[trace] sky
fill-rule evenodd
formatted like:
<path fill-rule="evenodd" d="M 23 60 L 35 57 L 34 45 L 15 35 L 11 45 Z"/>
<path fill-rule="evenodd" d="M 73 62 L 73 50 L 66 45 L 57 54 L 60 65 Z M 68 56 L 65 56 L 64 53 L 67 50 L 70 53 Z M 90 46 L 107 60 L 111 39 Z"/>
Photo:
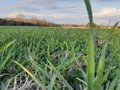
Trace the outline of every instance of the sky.
<path fill-rule="evenodd" d="M 44 19 L 45 19 L 52 22 L 60 24 L 84 24 L 88 23 L 88 17 L 86 9 L 84 2 L 84 0 L 0 0 L 0 18 L 10 17 L 14 17 L 19 14 L 22 14 L 26 16 L 26 18 L 28 18 L 33 17 L 33 16 L 43 20 Z M 120 0 L 90 0 L 92 5 L 93 16 L 94 18 L 94 22 L 100 25 L 113 25 L 115 22 L 120 21 Z"/>

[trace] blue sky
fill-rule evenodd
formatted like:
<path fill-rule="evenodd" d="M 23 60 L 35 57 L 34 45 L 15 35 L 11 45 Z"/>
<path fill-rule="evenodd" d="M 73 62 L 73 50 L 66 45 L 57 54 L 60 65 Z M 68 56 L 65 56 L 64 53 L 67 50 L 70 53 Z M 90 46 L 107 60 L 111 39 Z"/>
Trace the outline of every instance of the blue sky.
<path fill-rule="evenodd" d="M 84 0 L 0 0 L 0 13 L 1 11 L 0 17 L 4 17 L 2 18 L 9 17 L 14 17 L 19 14 L 23 14 L 24 15 L 28 18 L 34 16 L 40 19 L 45 19 L 49 21 L 51 21 L 56 23 L 60 23 L 77 24 L 86 24 L 88 22 L 88 18 L 86 10 L 84 3 Z M 120 0 L 91 0 L 92 8 L 93 10 L 94 22 L 101 25 L 103 24 L 108 25 L 108 24 L 113 25 L 116 21 L 120 21 Z"/>

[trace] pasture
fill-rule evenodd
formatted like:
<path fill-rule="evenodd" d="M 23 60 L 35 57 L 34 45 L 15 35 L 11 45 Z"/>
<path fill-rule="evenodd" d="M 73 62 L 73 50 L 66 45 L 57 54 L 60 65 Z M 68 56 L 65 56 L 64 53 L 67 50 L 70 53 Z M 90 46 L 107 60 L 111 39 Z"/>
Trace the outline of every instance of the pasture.
<path fill-rule="evenodd" d="M 1 26 L 0 29 L 0 90 L 55 90 L 83 90 L 87 88 L 87 75 L 86 65 L 88 65 L 87 60 L 89 51 L 88 53 L 89 39 L 90 31 L 89 29 L 71 28 L 62 28 L 32 27 L 26 27 L 28 26 L 22 27 L 18 26 L 14 27 L 6 26 Z M 95 60 L 95 82 L 101 82 L 101 88 L 104 90 L 120 90 L 120 46 L 119 48 L 120 42 L 120 31 L 118 30 L 102 30 L 98 28 L 94 30 L 95 52 L 95 56 L 94 54 Z M 99 71 L 99 67 L 103 68 L 103 77 L 99 77 L 98 72 L 100 75 Z M 103 52 L 105 56 L 103 59 L 104 63 L 100 64 L 102 62 L 99 62 L 102 55 Z M 102 43 L 97 42 L 97 38 L 99 38 Z M 108 42 L 107 48 L 105 48 L 106 42 Z M 96 79 L 98 75 L 99 79 L 96 80 Z M 99 86 L 96 83 L 95 87 Z"/>

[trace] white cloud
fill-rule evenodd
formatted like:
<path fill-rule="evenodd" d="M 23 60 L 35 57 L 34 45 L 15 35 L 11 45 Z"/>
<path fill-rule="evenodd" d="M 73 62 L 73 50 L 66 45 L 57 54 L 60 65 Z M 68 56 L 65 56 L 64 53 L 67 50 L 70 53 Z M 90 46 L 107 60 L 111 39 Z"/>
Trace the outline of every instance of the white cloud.
<path fill-rule="evenodd" d="M 95 18 L 96 17 L 117 17 L 115 16 L 120 17 L 120 10 L 114 7 L 110 7 L 108 8 L 109 7 L 101 9 L 101 11 L 93 14 Z"/>
<path fill-rule="evenodd" d="M 25 15 L 27 17 L 35 16 L 36 17 L 42 17 L 47 18 L 47 17 L 59 19 L 60 18 L 66 18 L 66 16 L 65 15 L 56 13 L 55 15 L 55 13 L 49 14 L 41 14 L 29 13 L 24 12 L 22 13 L 13 13 L 9 15 L 12 17 L 16 17 L 16 15 L 21 14 Z"/>
<path fill-rule="evenodd" d="M 109 23 L 109 20 L 105 20 L 101 19 L 99 20 L 95 20 L 95 24 L 96 23 L 99 25 L 105 25 Z"/>
<path fill-rule="evenodd" d="M 18 13 L 10 13 L 9 16 L 12 17 L 16 17 L 16 15 L 21 14 L 28 18 L 32 16 L 34 16 L 40 18 L 47 18 L 45 19 L 49 18 L 60 19 L 83 19 L 84 18 L 85 19 L 87 15 L 82 15 L 76 14 L 72 13 L 74 14 L 60 13 L 62 12 L 58 13 L 33 13 L 25 12 L 22 12 Z"/>
<path fill-rule="evenodd" d="M 28 13 L 24 12 L 22 13 L 13 13 L 9 14 L 9 16 L 14 18 L 15 17 L 17 16 L 15 15 L 22 14 L 27 18 L 31 18 L 30 17 L 34 16 L 42 20 L 43 19 L 47 19 L 45 20 L 51 21 L 55 23 L 59 23 L 64 24 L 62 23 L 71 24 L 82 24 L 80 23 L 84 24 L 88 21 L 86 21 L 86 16 L 82 16 L 82 17 L 81 19 L 79 14 L 74 16 L 72 15 L 60 13 L 56 13 L 44 14 L 39 14 L 35 13 L 37 14 L 33 13 Z"/>
<path fill-rule="evenodd" d="M 102 2 L 115 2 L 120 0 L 93 0 L 91 1 Z"/>

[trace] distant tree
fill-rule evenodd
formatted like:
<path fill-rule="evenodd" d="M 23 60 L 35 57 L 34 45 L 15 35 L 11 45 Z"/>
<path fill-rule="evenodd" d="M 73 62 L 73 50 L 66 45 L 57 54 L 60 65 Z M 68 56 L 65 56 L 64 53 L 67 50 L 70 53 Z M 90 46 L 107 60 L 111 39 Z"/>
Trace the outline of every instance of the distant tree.
<path fill-rule="evenodd" d="M 96 28 L 97 26 L 97 24 L 95 23 L 93 23 L 93 27 Z M 90 27 L 90 23 L 88 23 L 87 22 L 86 27 Z"/>
<path fill-rule="evenodd" d="M 0 18 L 0 25 L 3 25 L 4 22 L 3 19 Z"/>
<path fill-rule="evenodd" d="M 33 16 L 30 18 L 29 19 L 25 18 L 25 16 L 21 14 L 18 14 L 18 16 L 17 14 L 15 18 L 3 18 L 5 19 L 0 18 L 0 25 L 10 25 L 8 26 L 12 25 L 11 26 L 13 25 L 18 26 L 16 25 L 26 26 L 24 25 L 29 26 L 46 26 L 50 27 L 55 26 L 62 26 L 60 24 L 56 24 L 48 21 L 44 19 L 43 20 L 39 20 L 38 18 Z"/>
<path fill-rule="evenodd" d="M 17 19 L 21 20 L 25 19 L 25 16 L 22 14 L 17 14 L 16 17 Z"/>
<path fill-rule="evenodd" d="M 20 25 L 20 22 L 24 21 L 25 17 L 23 14 L 17 14 L 15 18 L 18 23 L 16 24 Z"/>
<path fill-rule="evenodd" d="M 118 29 L 120 29 L 120 26 L 118 26 Z"/>
<path fill-rule="evenodd" d="M 33 16 L 31 16 L 30 19 L 33 24 L 38 24 L 39 19 L 37 17 Z"/>

